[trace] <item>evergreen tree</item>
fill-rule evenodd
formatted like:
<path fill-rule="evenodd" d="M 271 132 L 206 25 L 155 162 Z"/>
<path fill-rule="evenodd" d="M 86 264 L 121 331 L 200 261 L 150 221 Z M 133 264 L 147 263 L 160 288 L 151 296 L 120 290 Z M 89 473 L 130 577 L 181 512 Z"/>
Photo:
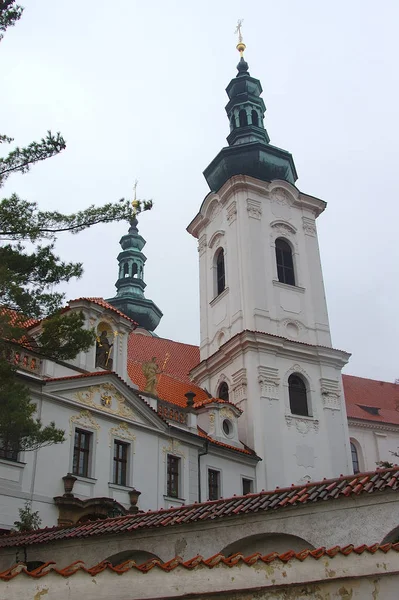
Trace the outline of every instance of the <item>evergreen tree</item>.
<path fill-rule="evenodd" d="M 29 398 L 29 390 L 18 381 L 15 375 L 16 368 L 8 360 L 10 343 L 29 343 L 38 352 L 55 359 L 72 359 L 81 351 L 88 350 L 95 340 L 94 331 L 83 330 L 84 319 L 82 313 L 62 313 L 61 309 L 65 302 L 64 294 L 53 292 L 53 286 L 82 275 L 82 263 L 63 262 L 55 253 L 55 242 L 58 234 L 65 231 L 75 234 L 96 224 L 132 219 L 139 211 L 151 209 L 152 201 L 136 201 L 132 204 L 125 199 L 99 207 L 91 206 L 74 214 L 63 214 L 57 211 L 41 211 L 36 203 L 27 201 L 14 194 L 9 198 L 0 199 L 0 446 L 3 456 L 15 455 L 19 450 L 31 450 L 64 440 L 64 433 L 52 423 L 45 427 L 34 415 L 36 408 Z M 66 148 L 62 135 L 48 132 L 46 137 L 23 148 L 16 147 L 0 160 L 0 188 L 12 173 L 26 173 L 36 163 L 56 155 Z M 0 0 L 0 41 L 8 27 L 14 25 L 24 10 L 12 0 Z M 25 325 L 29 319 L 43 320 L 41 333 L 34 340 L 27 338 Z M 11 144 L 14 140 L 7 135 L 0 135 L 0 144 Z"/>

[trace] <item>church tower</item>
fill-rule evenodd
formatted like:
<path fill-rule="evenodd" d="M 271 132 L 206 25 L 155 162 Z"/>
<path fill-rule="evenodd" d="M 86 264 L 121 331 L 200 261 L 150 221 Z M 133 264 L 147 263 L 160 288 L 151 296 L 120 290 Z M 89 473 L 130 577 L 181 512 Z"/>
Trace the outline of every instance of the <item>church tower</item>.
<path fill-rule="evenodd" d="M 227 87 L 228 102 L 226 108 L 230 129 L 227 144 L 203 172 L 211 190 L 187 230 L 198 240 L 200 279 L 200 364 L 191 372 L 195 382 L 204 387 L 214 396 L 226 397 L 242 409 L 240 439 L 254 449 L 262 459 L 258 466 L 257 489 L 272 488 L 351 472 L 348 429 L 340 371 L 349 359 L 349 354 L 332 348 L 317 236 L 316 219 L 327 207 L 324 201 L 299 191 L 295 184 L 297 174 L 291 153 L 272 145 L 264 125 L 265 106 L 260 81 L 251 76 L 243 54 L 245 47 L 240 36 L 238 47 L 241 56 L 236 76 Z"/>
<path fill-rule="evenodd" d="M 138 323 L 139 327 L 151 332 L 155 330 L 158 325 L 163 314 L 153 301 L 145 298 L 144 291 L 146 285 L 144 281 L 144 265 L 147 257 L 141 252 L 146 242 L 142 236 L 138 234 L 138 222 L 136 217 L 131 221 L 128 233 L 121 238 L 120 243 L 122 250 L 117 257 L 119 265 L 118 279 L 116 283 L 117 292 L 116 296 L 107 300 L 112 305 L 126 315 Z"/>

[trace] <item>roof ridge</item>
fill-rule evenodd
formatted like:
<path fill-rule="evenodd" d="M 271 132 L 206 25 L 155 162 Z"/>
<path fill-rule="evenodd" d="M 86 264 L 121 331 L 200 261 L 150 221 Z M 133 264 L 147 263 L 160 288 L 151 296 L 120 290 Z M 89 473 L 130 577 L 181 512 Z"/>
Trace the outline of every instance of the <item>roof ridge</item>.
<path fill-rule="evenodd" d="M 398 466 L 355 475 L 350 474 L 333 479 L 326 479 L 321 482 L 310 482 L 306 484 L 248 494 L 215 500 L 144 512 L 123 516 L 89 522 L 66 529 L 61 527 L 50 530 L 38 530 L 14 537 L 9 534 L 0 538 L 0 547 L 24 546 L 77 537 L 82 538 L 111 533 L 130 533 L 138 529 L 181 525 L 199 521 L 263 512 L 320 501 L 333 500 L 343 497 L 381 491 L 399 491 L 399 466 Z"/>
<path fill-rule="evenodd" d="M 115 566 L 108 561 L 101 561 L 89 569 L 82 560 L 77 560 L 62 569 L 58 569 L 54 561 L 48 561 L 32 571 L 28 571 L 25 563 L 18 563 L 0 573 L 0 581 L 10 581 L 22 573 L 34 579 L 38 579 L 52 573 L 65 577 L 71 576 L 78 572 L 83 571 L 92 577 L 107 569 L 119 574 L 123 574 L 134 569 L 145 574 L 156 568 L 168 573 L 180 566 L 191 571 L 199 567 L 206 567 L 210 569 L 222 564 L 230 568 L 242 563 L 250 567 L 255 565 L 259 562 L 269 564 L 277 560 L 286 563 L 295 560 L 302 562 L 310 557 L 317 561 L 325 556 L 332 559 L 338 555 L 346 557 L 352 554 L 361 555 L 365 553 L 374 554 L 381 551 L 385 554 L 391 551 L 399 552 L 399 543 L 364 545 L 356 546 L 352 544 L 344 546 L 335 546 L 330 548 L 322 547 L 314 549 L 307 549 L 297 552 L 290 550 L 282 553 L 272 552 L 264 555 L 256 553 L 246 556 L 242 553 L 236 553 L 227 557 L 220 553 L 214 555 L 206 559 L 199 555 L 185 561 L 179 556 L 164 562 L 153 558 L 139 564 L 132 560 L 127 560 Z"/>

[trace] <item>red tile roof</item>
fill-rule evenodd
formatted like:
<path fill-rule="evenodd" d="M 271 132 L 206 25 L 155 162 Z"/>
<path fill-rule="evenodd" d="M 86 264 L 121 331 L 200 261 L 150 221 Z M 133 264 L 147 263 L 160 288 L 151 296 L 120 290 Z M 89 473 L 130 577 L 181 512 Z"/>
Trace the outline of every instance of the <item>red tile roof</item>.
<path fill-rule="evenodd" d="M 219 553 L 207 559 L 199 555 L 185 561 L 178 556 L 164 563 L 157 559 L 151 559 L 138 565 L 132 560 L 125 561 L 119 565 L 113 566 L 109 561 L 103 561 L 90 568 L 86 567 L 83 561 L 78 560 L 62 569 L 58 569 L 55 562 L 51 561 L 44 564 L 29 573 L 23 563 L 19 563 L 0 573 L 0 580 L 9 581 L 22 574 L 33 579 L 39 579 L 50 573 L 54 573 L 63 577 L 69 577 L 78 572 L 83 572 L 93 577 L 107 569 L 121 575 L 133 569 L 145 574 L 154 569 L 159 569 L 168 573 L 179 567 L 191 570 L 200 567 L 211 569 L 222 563 L 230 568 L 243 563 L 248 566 L 253 566 L 262 562 L 268 564 L 277 561 L 285 563 L 294 560 L 302 562 L 307 559 L 319 560 L 324 557 L 333 558 L 338 555 L 347 556 L 352 554 L 361 555 L 365 553 L 372 554 L 380 553 L 385 554 L 390 551 L 399 552 L 399 543 L 393 544 L 389 543 L 382 545 L 376 544 L 368 546 L 367 545 L 355 546 L 351 544 L 343 547 L 335 546 L 329 549 L 323 547 L 313 550 L 307 549 L 297 552 L 290 550 L 281 554 L 274 552 L 264 555 L 256 553 L 246 557 L 240 552 L 227 557 Z"/>
<path fill-rule="evenodd" d="M 141 363 L 148 361 L 155 357 L 160 367 L 162 367 L 164 373 L 171 375 L 184 382 L 190 383 L 189 373 L 193 367 L 199 363 L 200 358 L 199 347 L 194 345 L 186 344 L 159 337 L 145 335 L 138 333 L 133 333 L 129 336 L 128 349 L 128 366 L 131 361 Z"/>
<path fill-rule="evenodd" d="M 375 380 L 347 375 L 343 375 L 343 383 L 348 417 L 364 420 L 399 425 L 399 384 Z M 378 414 L 372 414 L 360 406 L 378 408 Z"/>
<path fill-rule="evenodd" d="M 25 533 L 12 533 L 0 536 L 0 547 L 12 547 L 46 543 L 58 540 L 79 539 L 103 535 L 129 533 L 142 529 L 175 526 L 201 521 L 240 516 L 260 512 L 273 511 L 293 506 L 302 506 L 311 503 L 386 491 L 399 491 L 399 466 L 388 469 L 379 469 L 374 472 L 343 476 L 333 479 L 309 483 L 303 486 L 294 486 L 229 498 L 166 509 L 94 521 L 70 527 L 53 527 Z"/>
<path fill-rule="evenodd" d="M 117 314 L 132 323 L 136 326 L 139 324 L 107 302 L 103 298 L 97 297 L 82 297 L 80 298 L 69 301 L 69 305 L 75 302 L 82 301 L 88 301 L 98 305 Z M 64 310 L 68 310 L 68 306 L 67 308 Z"/>
<path fill-rule="evenodd" d="M 187 402 L 185 394 L 190 391 L 195 392 L 194 407 L 199 408 L 213 402 L 232 404 L 217 398 L 210 398 L 205 390 L 196 385 L 190 380 L 189 373 L 194 366 L 199 363 L 199 347 L 172 341 L 168 339 L 149 336 L 138 333 L 133 333 L 129 336 L 128 347 L 128 374 L 132 381 L 143 391 L 147 381 L 142 370 L 143 363 L 155 357 L 162 372 L 158 378 L 156 393 L 159 398 L 176 405 L 185 407 Z"/>

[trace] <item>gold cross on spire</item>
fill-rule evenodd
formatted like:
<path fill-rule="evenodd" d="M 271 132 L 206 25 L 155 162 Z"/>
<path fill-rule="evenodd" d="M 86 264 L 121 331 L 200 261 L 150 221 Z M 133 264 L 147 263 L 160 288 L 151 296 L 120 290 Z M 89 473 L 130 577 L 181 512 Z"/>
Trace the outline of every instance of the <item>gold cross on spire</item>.
<path fill-rule="evenodd" d="M 244 19 L 239 19 L 234 33 L 239 35 L 238 36 L 238 43 L 236 47 L 240 54 L 242 58 L 243 54 L 243 53 L 246 47 L 247 46 L 243 43 L 242 32 L 241 30 L 243 22 Z"/>
<path fill-rule="evenodd" d="M 143 211 L 150 210 L 152 207 L 152 200 L 141 200 L 137 199 L 137 189 L 138 181 L 136 178 L 133 188 L 134 195 L 132 203 L 133 210 L 134 216 L 136 218 L 137 214 Z"/>

